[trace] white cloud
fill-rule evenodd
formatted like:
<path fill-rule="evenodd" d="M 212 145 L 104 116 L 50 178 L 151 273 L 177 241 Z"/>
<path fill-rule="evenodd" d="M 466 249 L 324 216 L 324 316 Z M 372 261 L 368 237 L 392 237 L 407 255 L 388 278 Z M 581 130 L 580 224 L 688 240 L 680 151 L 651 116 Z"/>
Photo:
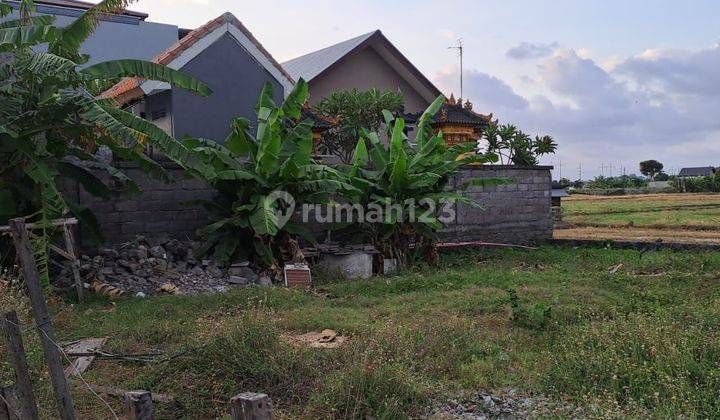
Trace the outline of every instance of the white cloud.
<path fill-rule="evenodd" d="M 584 161 L 586 167 L 585 176 L 598 174 L 599 161 L 612 162 L 615 167 L 627 167 L 628 173 L 635 171 L 639 160 L 654 158 L 665 162 L 667 166 L 720 165 L 720 120 L 717 116 L 720 100 L 720 46 L 696 51 L 652 50 L 617 62 L 613 71 L 607 71 L 593 60 L 570 50 L 556 51 L 537 66 L 537 77 L 528 77 L 542 86 L 547 94 L 527 98 L 499 78 L 476 70 L 465 71 L 465 93 L 476 105 L 473 109 L 483 113 L 493 113 L 503 123 L 512 123 L 531 134 L 539 133 L 552 135 L 560 145 L 558 155 L 549 159 L 555 162 L 562 160 L 564 167 L 575 167 Z M 457 77 L 457 68 L 447 68 L 434 78 L 440 88 L 447 89 Z"/>
<path fill-rule="evenodd" d="M 526 42 L 521 42 L 520 44 L 506 51 L 506 56 L 509 58 L 519 60 L 537 59 L 546 57 L 552 54 L 560 45 L 556 42 L 548 44 L 538 44 Z"/>

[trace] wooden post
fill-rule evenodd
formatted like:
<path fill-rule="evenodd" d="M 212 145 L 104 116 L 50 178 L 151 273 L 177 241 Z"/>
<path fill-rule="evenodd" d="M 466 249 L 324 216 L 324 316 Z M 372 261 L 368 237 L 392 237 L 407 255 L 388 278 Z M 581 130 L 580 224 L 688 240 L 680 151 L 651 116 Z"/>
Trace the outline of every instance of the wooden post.
<path fill-rule="evenodd" d="M 17 315 L 15 311 L 11 311 L 4 314 L 2 319 L 3 329 L 7 341 L 10 358 L 15 374 L 18 401 L 25 418 L 34 420 L 38 418 L 37 408 L 32 388 L 21 332 Z"/>
<path fill-rule="evenodd" d="M 77 257 L 75 250 L 74 240 L 72 232 L 66 223 L 63 227 L 63 232 L 66 249 L 69 254 L 74 258 L 71 261 L 76 290 L 79 302 L 83 304 L 84 298 L 83 282 L 80 274 L 80 263 Z"/>
<path fill-rule="evenodd" d="M 271 420 L 275 418 L 273 412 L 272 403 L 268 395 L 259 393 L 245 392 L 233 397 L 230 401 L 230 412 L 231 420 Z"/>
<path fill-rule="evenodd" d="M 21 409 L 16 397 L 16 393 L 14 387 L 10 386 L 5 387 L 0 387 L 0 420 L 25 420 L 20 417 L 22 416 Z"/>
<path fill-rule="evenodd" d="M 154 408 L 151 393 L 147 391 L 129 391 L 124 394 L 124 416 L 126 420 L 154 420 Z"/>
<path fill-rule="evenodd" d="M 59 352 L 55 342 L 51 321 L 40 282 L 35 259 L 30 248 L 27 229 L 24 220 L 20 218 L 11 219 L 9 224 L 18 258 L 20 262 L 32 307 L 33 313 L 48 367 L 60 416 L 64 420 L 76 420 L 72 401 Z"/>

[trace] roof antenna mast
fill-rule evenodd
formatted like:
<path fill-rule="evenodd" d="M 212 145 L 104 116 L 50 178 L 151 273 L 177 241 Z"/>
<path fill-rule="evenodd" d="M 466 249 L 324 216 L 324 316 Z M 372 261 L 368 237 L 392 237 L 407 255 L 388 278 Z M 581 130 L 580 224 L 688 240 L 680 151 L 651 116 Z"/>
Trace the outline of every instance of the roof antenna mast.
<path fill-rule="evenodd" d="M 455 49 L 458 51 L 458 55 L 460 58 L 460 98 L 464 97 L 463 94 L 463 49 L 464 47 L 462 38 L 459 38 L 455 46 L 451 46 L 447 48 L 450 49 Z"/>

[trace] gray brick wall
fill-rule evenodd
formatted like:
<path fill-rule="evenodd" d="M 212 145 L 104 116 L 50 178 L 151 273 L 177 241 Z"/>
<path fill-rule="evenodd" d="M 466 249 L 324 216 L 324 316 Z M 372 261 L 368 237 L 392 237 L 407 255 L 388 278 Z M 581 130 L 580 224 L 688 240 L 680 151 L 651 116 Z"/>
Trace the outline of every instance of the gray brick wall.
<path fill-rule="evenodd" d="M 552 238 L 551 187 L 551 167 L 539 166 L 525 167 L 497 165 L 493 166 L 477 166 L 464 168 L 449 182 L 448 189 L 457 189 L 470 179 L 499 178 L 511 180 L 513 184 L 484 187 L 470 187 L 462 193 L 480 204 L 483 208 L 475 208 L 462 203 L 455 206 L 457 217 L 455 222 L 448 225 L 440 234 L 442 240 L 462 242 L 467 241 L 480 241 L 520 244 L 543 242 Z"/>
<path fill-rule="evenodd" d="M 551 189 L 550 167 L 484 166 L 463 168 L 449 183 L 448 189 L 458 188 L 471 178 L 502 178 L 512 180 L 513 184 L 487 187 L 470 187 L 462 193 L 474 199 L 484 207 L 476 208 L 462 204 L 455 205 L 456 220 L 445 228 L 440 235 L 443 241 L 481 241 L 523 244 L 541 242 L 552 238 Z M 195 230 L 207 224 L 207 216 L 203 209 L 182 203 L 191 200 L 212 198 L 214 191 L 201 181 L 185 178 L 182 169 L 173 163 L 162 163 L 175 182 L 167 184 L 150 178 L 132 163 L 116 163 L 117 167 L 134 180 L 142 190 L 141 194 L 129 195 L 115 194 L 111 199 L 106 201 L 91 196 L 78 185 L 66 185 L 64 189 L 70 192 L 78 202 L 91 208 L 96 215 L 107 243 L 118 243 L 132 239 L 135 235 L 166 236 L 173 238 L 193 237 Z M 112 182 L 107 178 L 108 186 Z"/>
<path fill-rule="evenodd" d="M 212 198 L 214 191 L 202 181 L 183 177 L 183 169 L 173 163 L 162 163 L 168 173 L 175 182 L 167 183 L 150 178 L 134 164 L 122 162 L 114 164 L 138 184 L 142 191 L 140 194 L 122 194 L 116 191 L 110 200 L 105 200 L 91 196 L 79 185 L 68 185 L 64 187 L 80 203 L 91 208 L 97 218 L 106 241 L 111 244 L 127 241 L 138 235 L 161 235 L 176 238 L 193 237 L 196 229 L 205 225 L 207 221 L 207 216 L 202 208 L 184 203 L 191 200 Z M 110 177 L 103 174 L 103 179 L 107 185 L 113 185 Z"/>

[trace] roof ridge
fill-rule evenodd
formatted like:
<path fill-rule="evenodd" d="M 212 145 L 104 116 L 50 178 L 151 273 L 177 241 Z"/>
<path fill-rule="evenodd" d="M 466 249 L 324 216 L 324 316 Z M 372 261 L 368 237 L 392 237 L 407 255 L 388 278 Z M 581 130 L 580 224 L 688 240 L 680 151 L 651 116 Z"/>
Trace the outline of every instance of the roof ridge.
<path fill-rule="evenodd" d="M 158 64 L 168 65 L 183 52 L 205 37 L 208 34 L 225 24 L 232 25 L 242 32 L 250 41 L 270 62 L 277 70 L 293 84 L 296 83 L 294 79 L 274 58 L 242 23 L 230 12 L 225 12 L 190 32 L 154 57 L 152 61 Z M 144 96 L 144 93 L 140 87 L 144 80 L 137 77 L 130 77 L 122 80 L 112 87 L 101 94 L 100 97 L 105 98 L 112 97 L 122 104 L 124 104 Z"/>

